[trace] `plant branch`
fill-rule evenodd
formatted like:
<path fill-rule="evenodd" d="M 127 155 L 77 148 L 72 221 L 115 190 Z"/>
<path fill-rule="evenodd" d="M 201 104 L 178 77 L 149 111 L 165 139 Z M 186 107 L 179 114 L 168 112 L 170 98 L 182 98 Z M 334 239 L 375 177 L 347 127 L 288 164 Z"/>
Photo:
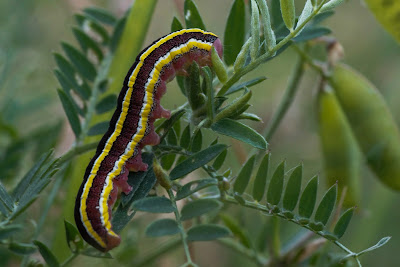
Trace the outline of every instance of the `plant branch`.
<path fill-rule="evenodd" d="M 307 225 L 301 224 L 297 221 L 295 219 L 291 219 L 286 217 L 282 214 L 275 212 L 274 209 L 269 208 L 269 206 L 268 202 L 265 206 L 260 204 L 257 202 L 253 202 L 246 200 L 241 204 L 235 200 L 232 196 L 226 195 L 225 196 L 225 197 L 220 199 L 224 202 L 239 205 L 260 211 L 271 216 L 279 217 L 296 224 L 311 231 L 320 236 L 326 239 L 322 232 L 318 231 L 315 231 Z M 337 246 L 344 251 L 349 254 L 349 257 L 353 257 L 357 255 L 342 244 L 339 241 L 335 240 L 328 239 L 329 240 Z"/>
<path fill-rule="evenodd" d="M 323 4 L 325 4 L 326 0 L 322 0 L 317 8 L 315 8 L 308 18 L 304 20 L 302 24 L 297 26 L 295 30 L 292 31 L 274 47 L 269 51 L 259 57 L 246 66 L 242 68 L 238 71 L 222 86 L 217 95 L 218 96 L 223 96 L 231 86 L 233 86 L 240 78 L 254 69 L 263 63 L 285 45 L 291 41 L 294 37 L 303 30 L 306 24 L 318 14 L 320 9 L 322 8 Z"/>
<path fill-rule="evenodd" d="M 91 150 L 96 148 L 98 144 L 98 142 L 92 142 L 94 143 L 84 144 L 79 146 L 75 146 L 73 147 L 66 153 L 62 156 L 60 158 L 58 162 L 61 165 L 67 162 L 76 156 L 84 153 Z"/>
<path fill-rule="evenodd" d="M 180 231 L 181 238 L 184 249 L 184 250 L 186 257 L 186 261 L 187 259 L 186 265 L 191 266 L 196 266 L 193 262 L 191 258 L 189 247 L 187 241 L 187 235 L 182 224 L 180 213 L 177 207 L 174 194 L 173 193 L 172 189 L 168 189 L 167 191 L 170 199 L 174 207 L 174 212 L 178 227 Z"/>

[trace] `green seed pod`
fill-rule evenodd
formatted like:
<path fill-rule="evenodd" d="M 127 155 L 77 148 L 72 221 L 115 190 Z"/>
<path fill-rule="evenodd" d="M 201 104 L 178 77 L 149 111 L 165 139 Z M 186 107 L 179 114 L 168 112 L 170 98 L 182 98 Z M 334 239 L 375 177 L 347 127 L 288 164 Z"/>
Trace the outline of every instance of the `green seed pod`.
<path fill-rule="evenodd" d="M 156 159 L 154 159 L 153 164 L 153 170 L 156 177 L 161 186 L 168 190 L 169 189 L 172 187 L 172 183 L 168 175 L 165 171 L 160 165 Z"/>
<path fill-rule="evenodd" d="M 327 181 L 326 185 L 329 188 L 338 181 L 338 194 L 339 198 L 345 187 L 347 188 L 344 203 L 345 207 L 351 207 L 359 204 L 360 196 L 360 184 L 359 186 L 361 158 L 358 146 L 346 117 L 341 108 L 331 88 L 325 87 L 319 93 L 317 97 L 319 132 L 323 157 L 325 174 Z"/>
<path fill-rule="evenodd" d="M 367 160 L 368 165 L 380 180 L 389 187 L 396 190 L 400 190 L 400 133 L 390 112 L 387 107 L 383 98 L 376 88 L 365 78 L 354 70 L 347 66 L 339 64 L 334 67 L 330 83 L 345 114 L 362 151 Z"/>

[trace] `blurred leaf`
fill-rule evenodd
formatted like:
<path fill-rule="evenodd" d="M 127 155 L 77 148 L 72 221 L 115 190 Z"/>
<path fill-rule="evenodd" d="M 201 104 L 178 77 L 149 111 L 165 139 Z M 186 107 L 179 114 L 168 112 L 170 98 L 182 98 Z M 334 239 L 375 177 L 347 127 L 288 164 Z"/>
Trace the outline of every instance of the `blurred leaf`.
<path fill-rule="evenodd" d="M 81 130 L 80 119 L 79 121 L 78 111 L 76 110 L 71 98 L 63 91 L 59 89 L 56 90 L 58 94 L 64 110 L 72 129 L 76 137 L 79 137 Z"/>
<path fill-rule="evenodd" d="M 66 237 L 67 243 L 71 251 L 71 252 L 76 253 L 84 248 L 84 244 L 83 240 L 76 227 L 66 220 L 64 220 L 64 224 L 66 233 Z"/>
<path fill-rule="evenodd" d="M 12 242 L 8 244 L 8 249 L 14 253 L 22 255 L 28 255 L 33 253 L 37 250 L 36 246 L 33 245 L 28 243 L 20 243 Z"/>
<path fill-rule="evenodd" d="M 222 205 L 223 204 L 218 201 L 213 199 L 198 199 L 188 203 L 182 208 L 181 213 L 181 220 L 183 221 L 191 219 L 216 210 L 220 209 Z"/>
<path fill-rule="evenodd" d="M 325 226 L 330 217 L 336 202 L 337 194 L 337 184 L 335 184 L 326 192 L 321 201 L 317 209 L 314 217 L 316 222 L 321 222 Z"/>
<path fill-rule="evenodd" d="M 316 15 L 316 16 L 309 22 L 315 25 L 319 24 L 324 21 L 328 18 L 332 16 L 336 12 L 332 11 L 327 11 Z"/>
<path fill-rule="evenodd" d="M 263 158 L 259 166 L 259 168 L 256 176 L 254 182 L 252 195 L 255 200 L 260 201 L 263 197 L 265 191 L 267 179 L 268 179 L 268 173 L 270 158 L 271 153 L 267 153 Z"/>
<path fill-rule="evenodd" d="M 190 145 L 191 133 L 190 129 L 190 125 L 187 125 L 183 131 L 182 134 L 180 141 L 180 146 L 184 148 L 184 149 L 188 149 L 189 145 Z"/>
<path fill-rule="evenodd" d="M 16 225 L 10 225 L 4 226 L 0 228 L 0 240 L 3 240 L 13 236 L 19 231 L 23 229 L 22 225 L 20 225 L 14 224 Z"/>
<path fill-rule="evenodd" d="M 301 196 L 299 204 L 299 215 L 302 217 L 306 218 L 310 218 L 313 212 L 316 200 L 317 195 L 318 181 L 318 176 L 314 176 L 307 184 Z"/>
<path fill-rule="evenodd" d="M 222 151 L 219 155 L 218 155 L 213 163 L 212 167 L 216 170 L 219 170 L 222 166 L 226 158 L 227 154 L 227 150 Z"/>
<path fill-rule="evenodd" d="M 251 240 L 245 228 L 240 225 L 236 219 L 225 213 L 219 215 L 224 224 L 225 224 L 233 234 L 234 236 L 238 238 L 240 243 L 244 246 L 248 248 L 251 248 Z"/>
<path fill-rule="evenodd" d="M 71 45 L 67 43 L 63 42 L 61 44 L 64 51 L 71 62 L 77 70 L 82 76 L 82 77 L 91 81 L 94 81 L 95 78 L 97 74 L 96 75 L 96 70 L 94 66 L 84 55 Z"/>
<path fill-rule="evenodd" d="M 285 165 L 285 161 L 282 161 L 275 170 L 273 174 L 268 187 L 267 198 L 267 202 L 273 205 L 278 205 L 281 199 L 283 189 L 284 177 Z"/>
<path fill-rule="evenodd" d="M 108 10 L 97 7 L 88 7 L 90 8 L 86 8 L 83 10 L 85 14 L 101 23 L 107 24 L 112 26 L 116 23 L 116 19 Z"/>
<path fill-rule="evenodd" d="M 89 129 L 87 135 L 89 136 L 104 135 L 109 127 L 109 121 L 103 121 L 105 122 L 101 122 L 94 125 Z"/>
<path fill-rule="evenodd" d="M 350 208 L 342 214 L 340 218 L 336 224 L 333 232 L 336 237 L 341 238 L 344 234 L 351 220 L 354 210 L 354 208 Z"/>
<path fill-rule="evenodd" d="M 190 228 L 187 233 L 187 240 L 190 241 L 209 241 L 214 240 L 220 238 L 227 237 L 232 234 L 231 233 L 226 227 L 220 225 L 210 224 L 205 224 L 201 225 L 197 225 Z"/>
<path fill-rule="evenodd" d="M 270 0 L 271 10 L 271 15 L 272 25 L 275 30 L 284 23 L 283 20 L 281 13 L 280 6 L 280 0 Z"/>
<path fill-rule="evenodd" d="M 192 181 L 188 183 L 183 186 L 178 190 L 175 198 L 176 200 L 180 200 L 202 189 L 212 186 L 216 186 L 218 183 L 217 179 L 211 178 L 205 178 L 207 179 L 203 179 Z"/>
<path fill-rule="evenodd" d="M 289 178 L 285 191 L 283 202 L 283 208 L 288 211 L 293 211 L 295 208 L 299 199 L 301 189 L 303 165 L 298 165 L 292 172 Z"/>
<path fill-rule="evenodd" d="M 175 32 L 183 29 L 183 25 L 182 24 L 177 17 L 174 16 L 173 20 L 171 24 L 171 32 Z"/>
<path fill-rule="evenodd" d="M 85 28 L 85 27 L 89 26 L 92 31 L 93 32 L 97 34 L 102 39 L 102 43 L 104 44 L 108 43 L 110 38 L 108 34 L 108 32 L 104 27 L 91 17 L 88 17 L 81 14 L 74 14 L 75 18 L 81 28 Z M 88 22 L 87 24 L 85 23 Z"/>
<path fill-rule="evenodd" d="M 96 113 L 98 114 L 102 114 L 112 110 L 116 108 L 117 104 L 117 96 L 114 94 L 109 94 L 100 100 L 96 105 Z"/>
<path fill-rule="evenodd" d="M 33 242 L 38 248 L 40 253 L 47 264 L 51 267 L 55 267 L 60 266 L 60 265 L 57 259 L 54 255 L 46 245 L 37 240 L 33 241 Z"/>
<path fill-rule="evenodd" d="M 87 35 L 84 31 L 77 27 L 73 27 L 72 30 L 75 37 L 78 41 L 82 49 L 85 53 L 88 53 L 89 49 L 90 49 L 94 52 L 97 57 L 98 61 L 101 61 L 103 58 L 103 52 L 95 41 Z"/>
<path fill-rule="evenodd" d="M 379 22 L 385 29 L 385 30 L 389 32 L 396 41 L 397 39 L 397 43 L 400 43 L 399 19 L 400 5 L 400 1 L 387 1 L 369 0 L 365 1 L 371 11 L 375 16 L 375 17 Z M 343 1 L 341 1 L 334 1 L 339 3 Z"/>
<path fill-rule="evenodd" d="M 184 11 L 186 26 L 186 28 L 199 28 L 203 30 L 206 30 L 206 28 L 201 17 L 196 5 L 192 0 L 185 0 L 184 5 Z"/>
<path fill-rule="evenodd" d="M 233 187 L 234 191 L 241 195 L 242 194 L 243 194 L 250 180 L 254 166 L 255 160 L 256 155 L 254 155 L 249 158 L 245 164 L 241 169 L 236 179 Z"/>
<path fill-rule="evenodd" d="M 138 211 L 142 211 L 154 213 L 167 213 L 174 212 L 175 210 L 170 200 L 164 197 L 146 197 L 148 198 L 143 198 L 135 201 L 132 205 L 133 208 Z"/>
<path fill-rule="evenodd" d="M 267 149 L 267 143 L 264 138 L 264 137 L 248 126 L 236 121 L 229 119 L 224 119 L 220 120 L 215 123 L 211 125 L 211 129 L 216 132 L 221 134 L 226 135 L 251 145 L 254 147 L 261 149 Z"/>
<path fill-rule="evenodd" d="M 195 134 L 192 141 L 191 148 L 190 150 L 193 152 L 199 152 L 201 150 L 202 146 L 202 133 L 201 129 L 198 129 Z"/>
<path fill-rule="evenodd" d="M 224 59 L 227 65 L 231 65 L 234 63 L 237 56 L 240 51 L 245 39 L 245 5 L 243 0 L 235 0 L 232 5 L 228 18 L 224 34 Z"/>
<path fill-rule="evenodd" d="M 114 28 L 113 34 L 112 34 L 110 42 L 110 50 L 114 53 L 116 49 L 120 40 L 127 21 L 127 17 L 123 16 L 125 17 L 123 17 L 117 21 L 116 25 Z"/>
<path fill-rule="evenodd" d="M 147 227 L 145 231 L 145 234 L 150 237 L 158 237 L 170 235 L 173 235 L 179 232 L 179 228 L 176 221 L 172 219 L 161 219 L 154 221 L 149 225 Z"/>
<path fill-rule="evenodd" d="M 39 159 L 20 181 L 15 188 L 12 194 L 14 201 L 20 201 L 20 200 L 22 196 L 30 185 L 33 180 L 37 179 L 42 168 L 49 160 L 53 154 L 53 150 L 50 150 L 42 155 Z"/>
<path fill-rule="evenodd" d="M 293 41 L 298 42 L 304 42 L 310 40 L 326 35 L 330 34 L 332 32 L 329 28 L 318 26 L 314 27 L 307 27 L 296 37 L 292 39 Z"/>
<path fill-rule="evenodd" d="M 74 81 L 75 81 L 75 74 L 76 72 L 74 68 L 68 60 L 64 58 L 61 54 L 57 53 L 55 53 L 53 54 L 57 65 L 60 70 L 61 70 L 62 74 L 66 76 L 71 82 Z"/>
<path fill-rule="evenodd" d="M 170 180 L 174 180 L 183 176 L 189 173 L 206 164 L 217 156 L 225 149 L 226 149 L 226 145 L 216 144 L 205 149 L 190 156 L 185 160 L 179 164 L 171 171 L 170 176 Z"/>

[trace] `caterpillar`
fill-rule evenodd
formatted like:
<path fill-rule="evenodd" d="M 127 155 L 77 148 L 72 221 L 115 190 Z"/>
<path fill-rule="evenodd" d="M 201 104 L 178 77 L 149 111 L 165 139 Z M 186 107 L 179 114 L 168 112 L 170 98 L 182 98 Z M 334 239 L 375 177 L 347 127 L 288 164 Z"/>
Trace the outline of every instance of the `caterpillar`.
<path fill-rule="evenodd" d="M 211 59 L 211 53 L 213 46 L 222 59 L 222 44 L 217 35 L 198 29 L 184 29 L 164 36 L 158 39 L 142 51 L 141 51 L 127 74 L 117 101 L 117 107 L 112 117 L 107 131 L 99 142 L 95 155 L 87 166 L 83 181 L 76 197 L 74 215 L 77 227 L 85 241 L 102 252 L 106 252 L 119 245 L 121 241 L 120 236 L 112 230 L 111 219 L 112 208 L 119 193 L 123 192 L 127 195 L 132 189 L 127 182 L 129 171 L 144 171 L 149 166 L 142 162 L 141 149 L 146 145 L 157 145 L 161 138 L 155 133 L 153 122 L 160 117 L 169 118 L 171 113 L 160 105 L 160 99 L 166 90 L 166 83 L 170 81 L 177 75 L 187 75 L 186 69 L 195 61 L 201 66 L 212 66 Z"/>

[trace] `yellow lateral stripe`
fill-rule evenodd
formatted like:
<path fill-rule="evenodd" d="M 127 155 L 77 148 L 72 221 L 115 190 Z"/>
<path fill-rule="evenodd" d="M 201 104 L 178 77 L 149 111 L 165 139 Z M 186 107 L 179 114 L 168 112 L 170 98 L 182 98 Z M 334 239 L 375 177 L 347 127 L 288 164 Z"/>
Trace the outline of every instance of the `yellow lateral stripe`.
<path fill-rule="evenodd" d="M 94 230 L 88 218 L 86 211 L 86 201 L 88 194 L 101 163 L 108 154 L 113 144 L 122 131 L 122 126 L 126 118 L 131 98 L 134 83 L 135 83 L 137 73 L 139 72 L 143 64 L 144 59 L 152 52 L 162 44 L 178 35 L 188 32 L 198 32 L 205 33 L 216 36 L 214 34 L 197 29 L 185 29 L 166 36 L 150 47 L 141 55 L 140 60 L 130 77 L 128 84 L 129 87 L 125 96 L 123 103 L 123 107 L 119 119 L 116 124 L 115 130 L 108 140 L 102 152 L 96 160 L 86 183 L 84 187 L 84 191 L 81 198 L 81 206 L 80 210 L 81 216 L 81 220 L 88 232 L 101 246 L 105 247 L 105 244 L 100 237 Z M 102 193 L 104 199 L 102 203 L 103 217 L 107 229 L 109 230 L 110 234 L 117 235 L 111 230 L 111 225 L 109 221 L 109 217 L 107 203 L 108 197 L 112 189 L 112 179 L 119 174 L 127 159 L 129 159 L 134 152 L 134 149 L 138 142 L 143 138 L 147 124 L 147 118 L 153 103 L 152 92 L 154 89 L 154 83 L 158 80 L 159 74 L 152 76 L 158 79 L 152 79 L 153 83 L 149 84 L 152 91 L 150 92 L 146 89 L 148 94 L 146 104 L 141 115 L 142 127 L 139 132 L 135 137 L 128 155 L 121 158 L 118 163 L 118 168 L 116 172 L 107 175 L 106 180 L 107 186 Z M 164 65 L 169 63 L 170 61 L 164 59 L 157 67 L 162 64 Z M 182 53 L 182 51 L 177 51 L 172 55 L 176 55 Z M 119 170 L 118 174 L 115 173 Z"/>

